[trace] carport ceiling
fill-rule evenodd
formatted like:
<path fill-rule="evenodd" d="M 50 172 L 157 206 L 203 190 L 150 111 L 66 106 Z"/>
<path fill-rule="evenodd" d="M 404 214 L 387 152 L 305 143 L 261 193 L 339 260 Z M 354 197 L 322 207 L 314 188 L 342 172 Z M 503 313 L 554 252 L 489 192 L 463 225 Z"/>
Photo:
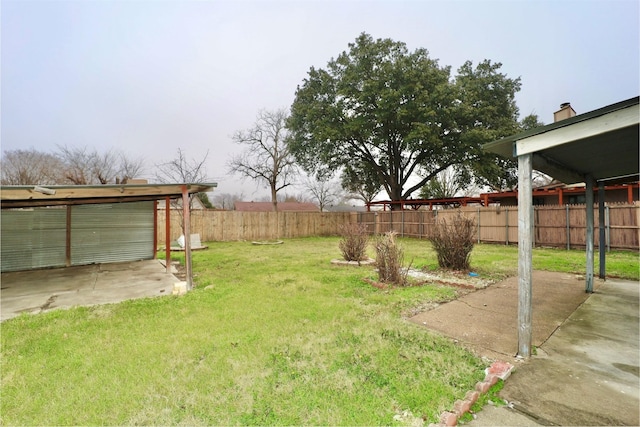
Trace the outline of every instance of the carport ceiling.
<path fill-rule="evenodd" d="M 639 161 L 640 157 L 639 142 L 639 121 L 640 115 L 639 96 L 609 106 L 486 144 L 484 149 L 508 157 L 515 158 L 520 155 L 532 153 L 533 168 L 549 175 L 567 184 L 584 182 L 588 173 L 597 181 L 606 181 L 612 183 L 630 182 L 639 180 Z"/>
<path fill-rule="evenodd" d="M 0 186 L 1 209 L 18 208 L 24 208 L 40 206 L 55 206 L 110 203 L 159 200 L 167 197 L 174 199 L 182 196 L 184 186 L 188 194 L 210 191 L 218 185 L 215 183 L 186 183 L 182 184 L 128 184 L 88 186 L 84 185 L 64 186 Z"/>

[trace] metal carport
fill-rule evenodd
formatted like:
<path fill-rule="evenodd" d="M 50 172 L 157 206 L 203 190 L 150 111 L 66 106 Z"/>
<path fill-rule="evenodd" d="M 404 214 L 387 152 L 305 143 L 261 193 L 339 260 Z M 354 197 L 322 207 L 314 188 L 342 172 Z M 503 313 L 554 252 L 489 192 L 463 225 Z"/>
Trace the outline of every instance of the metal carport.
<path fill-rule="evenodd" d="M 192 281 L 190 239 L 190 223 L 188 198 L 190 194 L 209 191 L 216 187 L 217 183 L 178 183 L 176 184 L 127 184 L 105 185 L 41 186 L 36 185 L 22 186 L 0 186 L 0 208 L 4 211 L 8 209 L 21 209 L 38 207 L 67 206 L 66 219 L 66 236 L 61 236 L 64 241 L 60 250 L 66 251 L 66 265 L 71 266 L 71 258 L 70 253 L 72 244 L 70 223 L 71 219 L 70 206 L 89 205 L 116 204 L 134 202 L 149 202 L 164 199 L 168 205 L 170 199 L 183 198 L 183 215 L 185 234 L 185 259 L 187 274 L 187 287 L 191 289 Z M 169 271 L 169 246 L 168 241 L 166 245 L 167 255 L 167 271 Z M 167 215 L 166 227 L 168 240 L 169 216 Z M 155 230 L 153 238 L 155 247 Z"/>
<path fill-rule="evenodd" d="M 532 196 L 532 170 L 538 170 L 568 184 L 584 182 L 586 186 L 586 216 L 587 220 L 586 239 L 586 292 L 593 292 L 594 240 L 594 215 L 593 210 L 595 185 L 602 192 L 605 184 L 637 181 L 640 176 L 639 123 L 640 119 L 639 96 L 598 109 L 486 144 L 483 149 L 518 160 L 518 237 L 519 254 L 518 267 L 518 355 L 525 357 L 531 356 L 532 311 L 531 306 L 532 278 L 533 209 Z M 604 245 L 600 245 L 601 275 L 604 276 Z M 603 198 L 599 196 L 599 210 L 604 211 Z M 600 222 L 605 217 L 601 213 Z M 601 233 L 605 230 L 600 226 Z"/>

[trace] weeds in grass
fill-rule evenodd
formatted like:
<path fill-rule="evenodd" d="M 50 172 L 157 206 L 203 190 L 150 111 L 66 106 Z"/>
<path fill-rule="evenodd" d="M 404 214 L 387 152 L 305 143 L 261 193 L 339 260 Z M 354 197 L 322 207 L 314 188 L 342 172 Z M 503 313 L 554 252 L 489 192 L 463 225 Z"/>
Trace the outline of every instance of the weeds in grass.
<path fill-rule="evenodd" d="M 470 411 L 464 414 L 458 419 L 461 424 L 467 423 L 473 420 L 473 414 L 480 411 L 485 405 L 490 404 L 496 406 L 502 406 L 506 405 L 505 401 L 499 396 L 499 392 L 503 389 L 504 385 L 504 381 L 500 379 L 497 383 L 490 387 L 487 393 L 480 395 L 478 399 L 471 408 Z"/>

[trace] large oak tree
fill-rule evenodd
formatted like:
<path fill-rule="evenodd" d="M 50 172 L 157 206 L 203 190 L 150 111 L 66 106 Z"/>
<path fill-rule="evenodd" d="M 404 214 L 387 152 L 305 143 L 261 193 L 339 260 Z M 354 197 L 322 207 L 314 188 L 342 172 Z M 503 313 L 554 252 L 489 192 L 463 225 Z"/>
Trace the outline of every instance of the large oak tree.
<path fill-rule="evenodd" d="M 307 172 L 324 175 L 346 168 L 357 171 L 360 167 L 369 176 L 375 176 L 393 201 L 404 200 L 440 172 L 453 165 L 465 173 L 465 180 L 502 186 L 502 181 L 514 180 L 507 171 L 514 165 L 481 150 L 482 144 L 514 133 L 518 128 L 518 109 L 515 103 L 515 94 L 520 88 L 520 78 L 511 79 L 500 72 L 501 64 L 486 60 L 475 66 L 468 61 L 459 69 L 456 77 L 452 79 L 449 66 L 440 66 L 422 47 L 410 53 L 405 44 L 388 39 L 375 39 L 364 33 L 348 45 L 349 49 L 330 61 L 325 69 L 311 67 L 307 77 L 297 89 L 288 124 L 291 136 L 288 146 L 298 162 Z"/>

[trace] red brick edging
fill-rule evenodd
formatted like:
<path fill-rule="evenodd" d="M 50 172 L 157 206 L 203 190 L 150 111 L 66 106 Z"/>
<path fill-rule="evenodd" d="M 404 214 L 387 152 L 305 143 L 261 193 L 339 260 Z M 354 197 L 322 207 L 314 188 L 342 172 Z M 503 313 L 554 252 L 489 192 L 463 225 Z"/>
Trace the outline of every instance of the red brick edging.
<path fill-rule="evenodd" d="M 469 411 L 472 406 L 478 399 L 480 394 L 488 392 L 489 388 L 497 383 L 499 379 L 506 380 L 510 375 L 515 366 L 507 362 L 497 361 L 491 364 L 491 366 L 485 369 L 485 377 L 483 381 L 477 383 L 474 390 L 469 391 L 465 396 L 464 400 L 457 400 L 452 411 L 446 411 L 441 414 L 439 424 L 432 424 L 429 426 L 456 426 L 460 417 Z"/>

